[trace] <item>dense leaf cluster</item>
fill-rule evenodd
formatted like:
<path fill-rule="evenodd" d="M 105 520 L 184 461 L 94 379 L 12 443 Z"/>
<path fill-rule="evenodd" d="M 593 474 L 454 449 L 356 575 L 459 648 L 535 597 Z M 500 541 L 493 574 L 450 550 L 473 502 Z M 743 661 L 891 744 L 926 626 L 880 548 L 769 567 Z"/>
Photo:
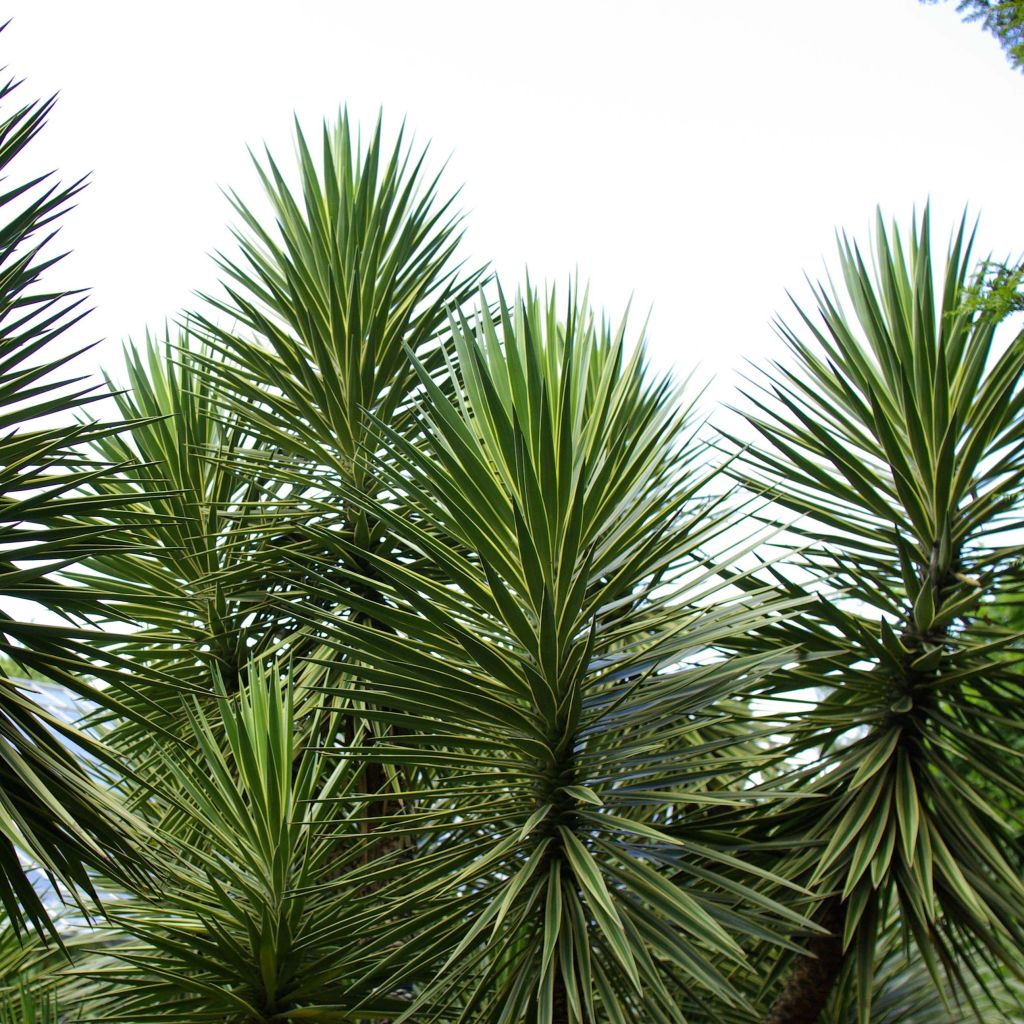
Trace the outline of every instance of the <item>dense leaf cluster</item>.
<path fill-rule="evenodd" d="M 97 392 L 50 382 L 62 363 L 39 354 L 75 320 L 75 298 L 38 292 L 39 237 L 74 192 L 34 182 L 1 198 L 23 204 L 0 232 L 0 476 L 4 480 L 2 594 L 37 601 L 54 625 L 3 617 L 0 770 L 0 1020 L 278 1024 L 307 1022 L 460 1021 L 467 1024 L 1007 1020 L 1019 1004 L 1024 921 L 1024 711 L 1017 631 L 991 612 L 993 599 L 1019 590 L 1024 469 L 1024 339 L 996 332 L 1016 301 L 1016 278 L 972 264 L 967 227 L 956 231 L 944 266 L 932 261 L 928 211 L 905 238 L 878 222 L 874 262 L 842 240 L 843 293 L 820 287 L 816 312 L 778 326 L 790 355 L 754 379 L 741 403 L 748 431 L 731 436 L 698 420 L 679 383 L 649 371 L 641 339 L 595 315 L 582 292 L 506 294 L 459 258 L 460 217 L 401 136 L 388 148 L 380 124 L 362 144 L 343 114 L 312 146 L 299 131 L 294 181 L 267 155 L 258 165 L 271 220 L 236 198 L 238 255 L 220 258 L 225 288 L 183 319 L 178 334 L 127 349 L 125 387 L 109 383 L 121 422 L 39 425 L 41 415 L 70 414 Z M 71 726 L 42 708 L 25 677 L 46 677 L 80 694 L 87 719 Z M 0 126 L 0 164 L 6 165 L 43 122 L 45 105 L 19 109 Z M 80 905 L 51 916 L 31 877 L 36 870 Z"/>

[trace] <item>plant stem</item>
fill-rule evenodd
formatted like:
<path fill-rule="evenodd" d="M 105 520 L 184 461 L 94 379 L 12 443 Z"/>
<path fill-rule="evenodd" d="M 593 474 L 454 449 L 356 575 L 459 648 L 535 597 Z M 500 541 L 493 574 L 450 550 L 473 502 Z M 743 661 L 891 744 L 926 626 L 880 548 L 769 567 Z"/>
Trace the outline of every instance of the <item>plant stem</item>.
<path fill-rule="evenodd" d="M 761 1024 L 814 1024 L 818 1021 L 829 995 L 841 972 L 845 957 L 842 941 L 845 906 L 838 896 L 833 896 L 823 903 L 817 922 L 829 931 L 827 935 L 815 935 L 807 944 L 808 953 L 799 955 L 793 961 L 785 986 Z"/>

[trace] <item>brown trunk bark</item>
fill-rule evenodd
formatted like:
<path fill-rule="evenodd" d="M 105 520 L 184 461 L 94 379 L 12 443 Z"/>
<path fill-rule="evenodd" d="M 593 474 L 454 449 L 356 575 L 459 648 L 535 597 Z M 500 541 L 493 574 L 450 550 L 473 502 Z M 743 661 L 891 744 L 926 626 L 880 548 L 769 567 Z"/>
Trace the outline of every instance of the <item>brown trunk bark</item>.
<path fill-rule="evenodd" d="M 556 967 L 553 990 L 552 1011 L 552 1024 L 589 1024 L 589 1019 L 586 1015 L 585 1007 L 581 1007 L 581 1017 L 573 1017 L 570 1013 L 570 1008 L 565 985 L 560 969 Z"/>
<path fill-rule="evenodd" d="M 552 1018 L 552 1024 L 570 1024 L 568 1000 L 564 982 L 560 969 L 556 966 L 553 991 Z"/>
<path fill-rule="evenodd" d="M 816 922 L 828 930 L 829 934 L 813 936 L 807 944 L 808 954 L 797 955 L 792 964 L 784 988 L 764 1019 L 763 1024 L 816 1024 L 843 967 L 844 959 L 842 936 L 846 908 L 838 897 L 831 897 L 824 904 Z"/>

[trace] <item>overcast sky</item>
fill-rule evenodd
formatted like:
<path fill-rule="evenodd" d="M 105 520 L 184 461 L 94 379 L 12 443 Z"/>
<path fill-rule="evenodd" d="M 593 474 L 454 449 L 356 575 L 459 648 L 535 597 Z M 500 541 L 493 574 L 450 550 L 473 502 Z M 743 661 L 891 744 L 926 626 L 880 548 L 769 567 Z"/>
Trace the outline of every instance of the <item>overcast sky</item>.
<path fill-rule="evenodd" d="M 492 264 L 512 291 L 528 266 L 532 279 L 563 282 L 576 271 L 590 281 L 593 300 L 616 317 L 632 293 L 637 326 L 650 308 L 650 346 L 657 365 L 718 375 L 720 397 L 745 359 L 761 360 L 781 353 L 769 321 L 786 307 L 786 289 L 803 294 L 803 273 L 818 277 L 833 261 L 837 227 L 866 240 L 877 205 L 904 224 L 931 197 L 936 241 L 942 251 L 964 207 L 981 217 L 979 253 L 1018 257 L 1024 248 L 1021 171 L 1024 166 L 1024 75 L 1010 69 L 993 38 L 958 19 L 952 3 L 927 7 L 914 0 L 683 0 L 675 2 L 313 2 L 97 3 L 7 0 L 12 23 L 0 37 L 0 58 L 34 96 L 60 91 L 59 103 L 31 158 L 69 178 L 91 171 L 92 182 L 61 233 L 72 251 L 59 282 L 91 287 L 95 311 L 74 336 L 79 343 L 105 337 L 98 361 L 115 371 L 120 340 L 160 326 L 216 281 L 210 253 L 229 244 L 226 186 L 254 198 L 259 189 L 245 148 L 266 142 L 283 163 L 290 159 L 293 112 L 312 132 L 343 103 L 366 126 L 382 107 L 387 128 L 403 119 L 439 160 L 450 156 L 445 179 L 467 213 L 467 255 Z"/>

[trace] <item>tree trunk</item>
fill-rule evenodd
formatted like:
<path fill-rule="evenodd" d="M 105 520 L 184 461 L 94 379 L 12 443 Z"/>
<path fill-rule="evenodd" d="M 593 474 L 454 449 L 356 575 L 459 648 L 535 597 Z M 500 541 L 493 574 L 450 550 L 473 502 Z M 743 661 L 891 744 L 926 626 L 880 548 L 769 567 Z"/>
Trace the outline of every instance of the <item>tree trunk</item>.
<path fill-rule="evenodd" d="M 560 969 L 556 966 L 556 971 L 554 979 L 552 1007 L 552 1024 L 589 1024 L 585 1011 L 581 1008 L 584 1017 L 576 1018 L 571 1016 L 565 984 Z"/>
<path fill-rule="evenodd" d="M 554 980 L 552 1011 L 552 1024 L 570 1024 L 569 1009 L 567 995 L 561 971 L 556 965 Z"/>
<path fill-rule="evenodd" d="M 764 1019 L 763 1024 L 816 1024 L 843 967 L 844 957 L 842 942 L 845 907 L 839 897 L 832 897 L 824 902 L 817 923 L 828 930 L 829 935 L 816 935 L 807 942 L 808 954 L 799 955 L 793 960 L 784 988 Z"/>

